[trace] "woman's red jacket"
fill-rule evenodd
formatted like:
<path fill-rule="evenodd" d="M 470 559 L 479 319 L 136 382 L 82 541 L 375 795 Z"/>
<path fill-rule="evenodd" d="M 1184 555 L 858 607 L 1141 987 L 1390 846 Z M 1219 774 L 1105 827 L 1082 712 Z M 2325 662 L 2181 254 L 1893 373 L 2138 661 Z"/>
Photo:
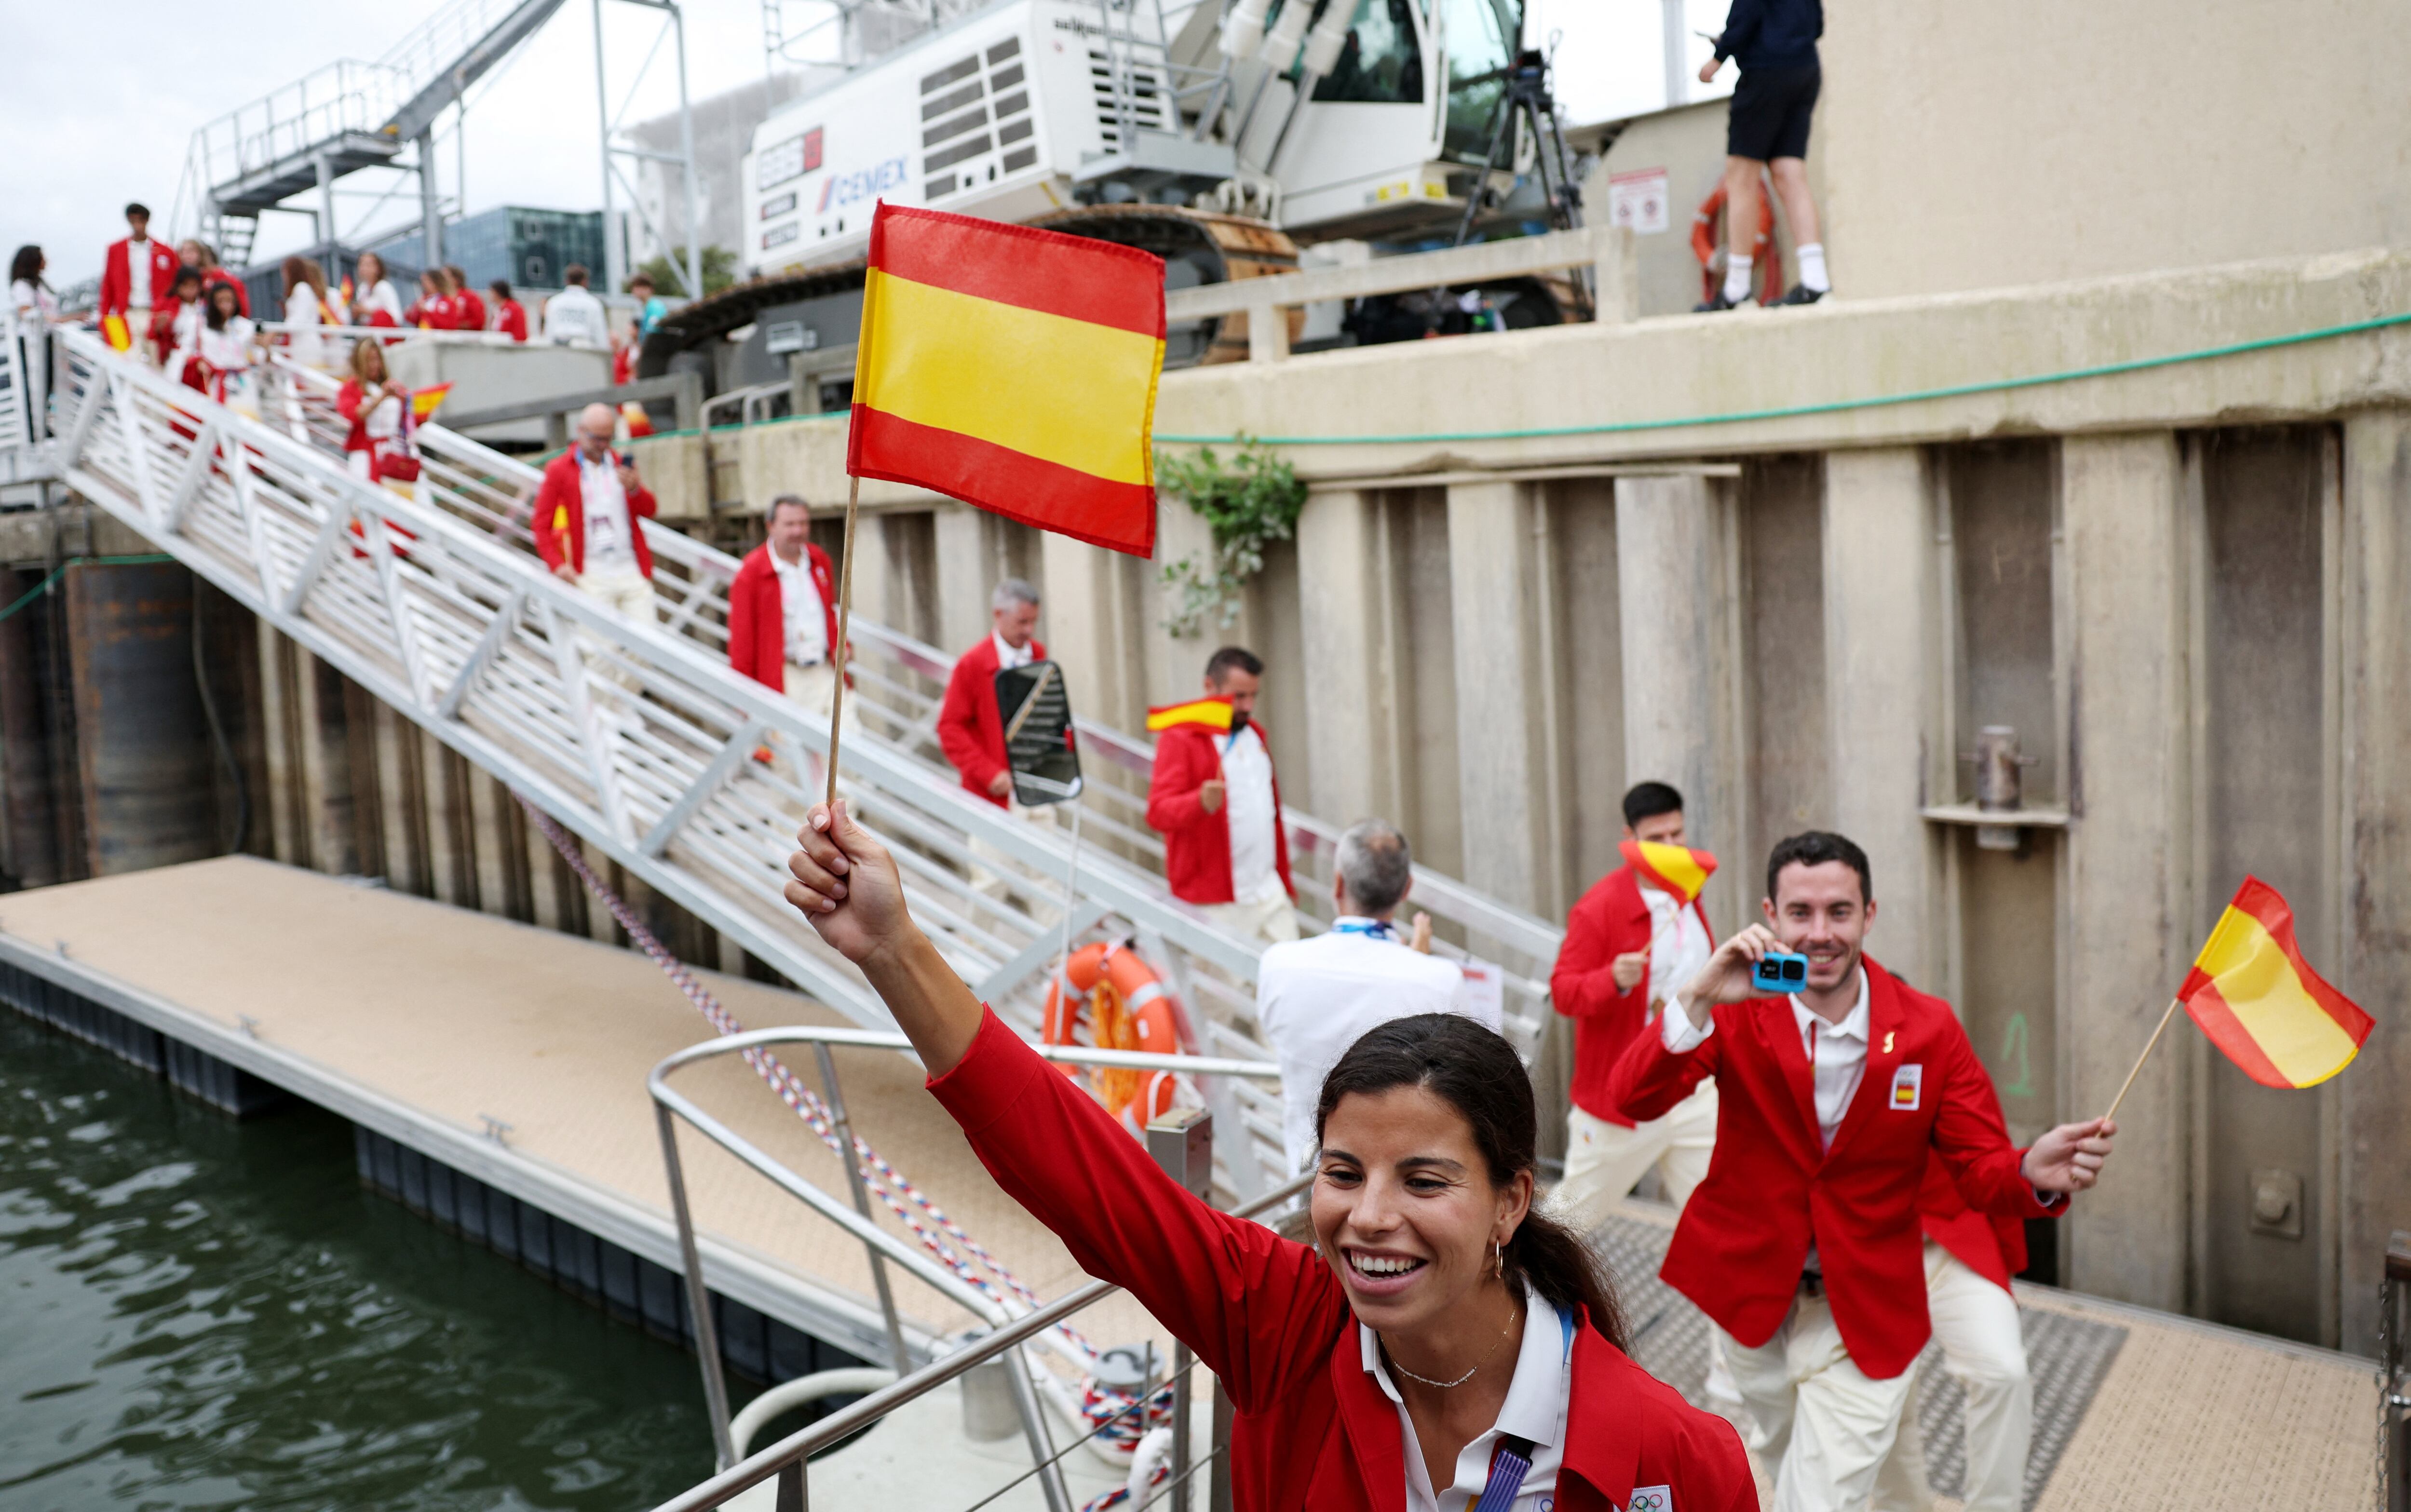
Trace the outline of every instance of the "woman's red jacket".
<path fill-rule="evenodd" d="M 1232 1462 L 1234 1511 L 1398 1512 L 1406 1499 L 1402 1437 L 1396 1409 L 1364 1369 L 1353 1319 L 1337 1281 L 1315 1250 L 1281 1239 L 1267 1228 L 1212 1210 L 1174 1183 L 1096 1102 L 989 1013 L 966 1057 L 928 1087 L 960 1124 L 986 1169 L 1010 1195 L 1062 1239 L 1085 1272 L 1126 1287 L 1222 1382 L 1234 1403 Z M 1635 1489 L 1664 1488 L 1666 1512 L 1756 1512 L 1756 1487 L 1738 1435 L 1728 1422 L 1692 1407 L 1586 1325 L 1575 1334 L 1567 1441 L 1554 1505 L 1562 1512 L 1606 1512 L 1631 1507 Z"/>

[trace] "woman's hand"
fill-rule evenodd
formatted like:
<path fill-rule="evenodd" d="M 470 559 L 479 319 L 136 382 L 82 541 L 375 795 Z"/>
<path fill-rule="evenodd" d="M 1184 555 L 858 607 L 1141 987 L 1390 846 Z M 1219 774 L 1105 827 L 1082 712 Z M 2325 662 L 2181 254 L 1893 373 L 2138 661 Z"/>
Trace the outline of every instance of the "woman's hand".
<path fill-rule="evenodd" d="M 797 836 L 799 848 L 788 860 L 792 879 L 782 889 L 788 902 L 805 914 L 824 941 L 858 967 L 893 951 L 913 928 L 907 910 L 897 864 L 885 849 L 853 819 L 848 801 L 840 799 L 835 806 L 814 805 Z"/>
<path fill-rule="evenodd" d="M 783 888 L 785 899 L 806 916 L 824 941 L 859 967 L 904 1030 L 931 1075 L 942 1075 L 959 1062 L 978 1034 L 985 1013 L 980 1002 L 910 919 L 896 862 L 884 846 L 855 821 L 845 800 L 811 807 L 788 864 L 792 879 Z"/>

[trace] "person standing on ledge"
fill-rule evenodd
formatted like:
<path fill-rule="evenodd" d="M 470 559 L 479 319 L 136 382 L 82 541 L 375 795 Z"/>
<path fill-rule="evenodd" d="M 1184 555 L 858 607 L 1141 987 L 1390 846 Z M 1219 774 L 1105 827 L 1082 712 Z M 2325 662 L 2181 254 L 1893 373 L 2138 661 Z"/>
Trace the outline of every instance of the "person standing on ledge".
<path fill-rule="evenodd" d="M 1729 107 L 1728 154 L 1724 179 L 1729 247 L 1724 286 L 1716 297 L 1695 308 L 1702 313 L 1733 309 L 1749 299 L 1753 240 L 1759 227 L 1762 173 L 1770 174 L 1785 212 L 1800 279 L 1776 303 L 1787 305 L 1813 304 L 1831 291 L 1814 197 L 1808 186 L 1805 163 L 1812 116 L 1822 80 L 1817 46 L 1823 25 L 1821 0 L 1732 0 L 1725 28 L 1698 78 L 1710 83 L 1728 57 L 1737 58 L 1741 72 Z"/>
<path fill-rule="evenodd" d="M 2104 1118 L 2055 1127 L 2025 1151 L 2010 1146 L 1987 1077 L 1949 1004 L 1906 986 L 1862 951 L 1877 913 L 1865 853 L 1840 835 L 1810 831 L 1777 843 L 1768 863 L 1764 920 L 1730 938 L 1672 999 L 1656 1033 L 1636 1038 L 1611 1073 L 1610 1096 L 1636 1120 L 1662 1116 L 1711 1075 L 1719 1084 L 1716 1160 L 1681 1215 L 1660 1275 L 1708 1314 L 1755 1430 L 1751 1445 L 1775 1473 L 1774 1512 L 1862 1512 L 1901 1425 L 1917 1359 L 1931 1333 L 1919 1194 L 1936 1155 L 1972 1207 L 2017 1219 L 2063 1214 L 2068 1195 L 2093 1185 L 2110 1152 L 2115 1126 Z M 1762 996 L 1753 985 L 1753 965 L 1772 952 L 1805 955 L 1805 983 L 1788 996 Z"/>
<path fill-rule="evenodd" d="M 1226 735 L 1201 725 L 1181 725 L 1162 731 L 1153 765 L 1147 820 L 1166 839 L 1166 879 L 1175 896 L 1202 908 L 1210 920 L 1235 936 L 1274 943 L 1299 938 L 1293 905 L 1295 896 L 1277 780 L 1268 747 L 1252 717 L 1265 664 L 1243 647 L 1224 647 L 1211 655 L 1205 671 L 1205 693 L 1232 704 L 1233 720 Z"/>
<path fill-rule="evenodd" d="M 1316 1111 L 1320 1152 L 1309 1199 L 1312 1247 L 1209 1206 L 1174 1182 L 1108 1113 L 983 1006 L 909 917 L 895 861 L 840 803 L 810 813 L 783 892 L 827 944 L 861 968 L 923 1060 L 932 1091 L 1001 1187 L 1063 1241 L 1085 1272 L 1124 1287 L 1215 1374 L 1233 1404 L 1229 1464 L 1234 1512 L 1436 1512 L 1479 1505 L 1484 1512 L 1755 1512 L 1755 1481 L 1732 1426 L 1689 1405 L 1628 1358 L 1624 1321 L 1604 1267 L 1579 1238 L 1532 1208 L 1538 1124 L 1528 1076 L 1502 1037 L 1454 1013 L 1395 1019 L 1355 1041 L 1322 1083 Z"/>

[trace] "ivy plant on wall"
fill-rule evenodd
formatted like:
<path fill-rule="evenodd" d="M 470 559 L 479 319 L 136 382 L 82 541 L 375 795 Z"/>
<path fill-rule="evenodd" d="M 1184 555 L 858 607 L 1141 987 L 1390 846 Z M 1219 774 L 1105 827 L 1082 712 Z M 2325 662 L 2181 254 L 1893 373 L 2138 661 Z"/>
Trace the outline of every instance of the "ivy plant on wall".
<path fill-rule="evenodd" d="M 1176 593 L 1163 627 L 1176 637 L 1194 637 L 1235 623 L 1247 584 L 1262 568 L 1267 544 L 1291 539 L 1308 490 L 1290 464 L 1264 445 L 1243 436 L 1228 465 L 1208 446 L 1185 458 L 1159 452 L 1155 467 L 1159 487 L 1181 497 L 1208 523 L 1212 541 L 1211 560 L 1202 562 L 1195 553 L 1166 565 L 1161 580 Z"/>

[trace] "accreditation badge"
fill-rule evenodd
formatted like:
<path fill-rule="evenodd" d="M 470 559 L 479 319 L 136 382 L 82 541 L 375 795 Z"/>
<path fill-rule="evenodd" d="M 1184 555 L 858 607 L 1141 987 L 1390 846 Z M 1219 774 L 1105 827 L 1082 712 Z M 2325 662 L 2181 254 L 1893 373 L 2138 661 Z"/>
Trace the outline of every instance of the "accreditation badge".
<path fill-rule="evenodd" d="M 1911 1063 L 1895 1068 L 1888 1106 L 1896 1111 L 1916 1111 L 1921 1107 L 1922 1070 L 1922 1064 Z"/>

